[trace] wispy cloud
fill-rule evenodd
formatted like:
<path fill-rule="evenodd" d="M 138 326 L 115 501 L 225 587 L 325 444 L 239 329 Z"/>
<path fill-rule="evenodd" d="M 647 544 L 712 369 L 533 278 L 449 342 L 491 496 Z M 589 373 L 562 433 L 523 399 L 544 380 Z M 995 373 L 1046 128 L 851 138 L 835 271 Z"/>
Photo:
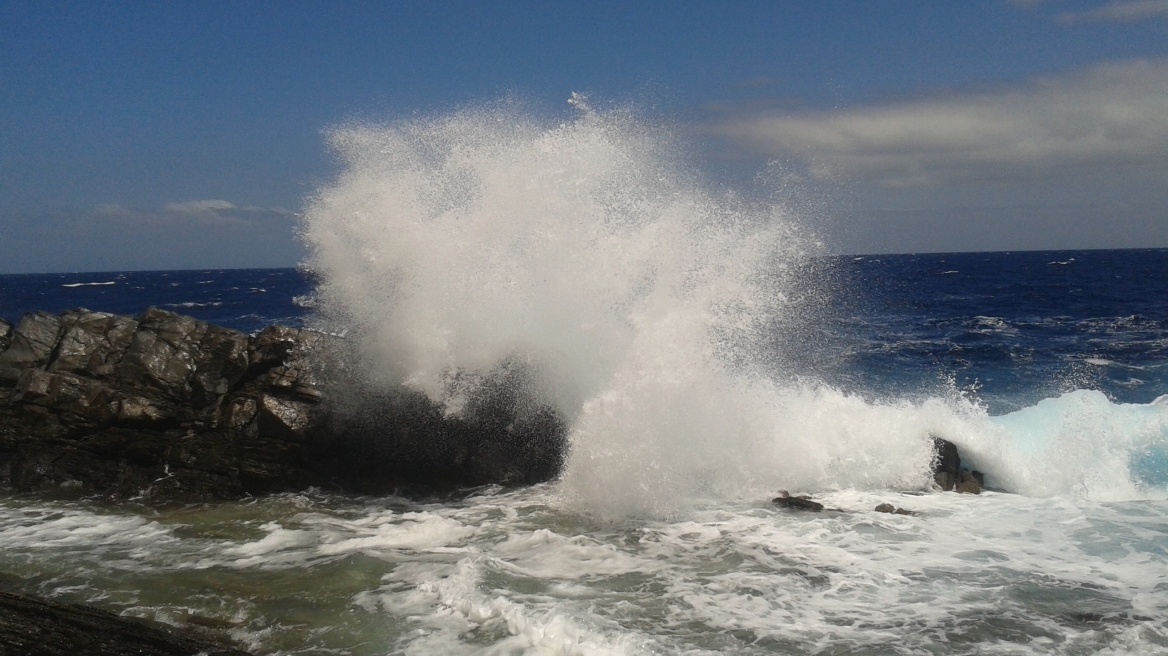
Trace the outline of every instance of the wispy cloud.
<path fill-rule="evenodd" d="M 1053 76 L 1038 78 L 1021 85 L 839 110 L 800 113 L 744 112 L 715 122 L 715 131 L 733 140 L 738 148 L 766 156 L 804 157 L 818 175 L 842 174 L 874 180 L 888 186 L 927 185 L 937 183 L 1054 175 L 1078 168 L 1137 166 L 1161 162 L 1168 166 L 1168 59 L 1111 63 Z"/>
<path fill-rule="evenodd" d="M 193 200 L 195 201 L 175 202 L 169 203 L 163 207 L 164 211 L 187 214 L 199 214 L 209 212 L 218 212 L 236 209 L 234 204 L 228 201 L 222 200 Z"/>
<path fill-rule="evenodd" d="M 1168 0 L 1115 0 L 1095 9 L 1061 12 L 1055 16 L 1056 22 L 1068 25 L 1073 24 L 1097 22 L 1135 22 L 1152 19 L 1168 17 Z"/>
<path fill-rule="evenodd" d="M 154 225 L 202 223 L 207 224 L 248 223 L 267 221 L 274 219 L 291 219 L 292 213 L 282 208 L 267 208 L 252 206 L 241 207 L 225 200 L 209 199 L 166 203 L 162 208 L 145 208 L 129 207 L 116 204 L 103 204 L 94 208 L 93 213 L 96 217 L 116 220 L 125 223 L 136 223 Z"/>
<path fill-rule="evenodd" d="M 1032 9 L 1042 4 L 1047 0 L 1006 0 L 1007 4 L 1026 9 Z"/>

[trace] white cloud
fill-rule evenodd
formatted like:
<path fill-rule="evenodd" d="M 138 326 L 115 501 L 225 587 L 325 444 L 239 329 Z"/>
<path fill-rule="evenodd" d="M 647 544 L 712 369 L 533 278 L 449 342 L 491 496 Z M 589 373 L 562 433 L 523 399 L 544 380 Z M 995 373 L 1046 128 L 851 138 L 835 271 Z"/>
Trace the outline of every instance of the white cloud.
<path fill-rule="evenodd" d="M 840 174 L 873 180 L 892 187 L 1030 177 L 1056 177 L 1101 167 L 1168 166 L 1168 59 L 1109 63 L 1058 75 L 1038 78 L 1022 85 L 865 107 L 795 114 L 747 113 L 717 122 L 715 131 L 734 140 L 740 148 L 763 155 L 804 157 L 819 175 Z"/>
<path fill-rule="evenodd" d="M 1136 22 L 1155 18 L 1168 17 L 1168 0 L 1114 0 L 1102 6 L 1091 10 L 1061 12 L 1055 17 L 1056 21 L 1063 24 L 1072 24 L 1094 22 Z"/>
<path fill-rule="evenodd" d="M 169 203 L 162 209 L 167 212 L 171 212 L 189 214 L 200 214 L 210 212 L 216 212 L 235 209 L 236 207 L 234 204 L 224 200 L 192 200 L 194 201 L 178 202 Z"/>

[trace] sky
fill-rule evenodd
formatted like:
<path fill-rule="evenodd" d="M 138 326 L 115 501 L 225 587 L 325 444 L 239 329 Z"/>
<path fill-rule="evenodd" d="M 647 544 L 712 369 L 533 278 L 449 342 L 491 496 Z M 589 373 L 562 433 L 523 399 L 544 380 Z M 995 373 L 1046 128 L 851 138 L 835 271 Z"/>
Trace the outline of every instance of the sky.
<path fill-rule="evenodd" d="M 961 2 L 837 0 L 581 2 L 300 2 L 88 2 L 0 1 L 0 273 L 293 266 L 305 256 L 297 233 L 297 213 L 309 195 L 338 172 L 323 135 L 331 128 L 354 120 L 379 121 L 443 113 L 511 96 L 550 113 L 570 111 L 566 101 L 574 91 L 611 103 L 630 103 L 667 122 L 711 180 L 744 185 L 765 169 L 791 171 L 791 185 L 803 187 L 808 221 L 835 253 L 862 253 L 1168 247 L 1168 0 L 970 0 Z"/>

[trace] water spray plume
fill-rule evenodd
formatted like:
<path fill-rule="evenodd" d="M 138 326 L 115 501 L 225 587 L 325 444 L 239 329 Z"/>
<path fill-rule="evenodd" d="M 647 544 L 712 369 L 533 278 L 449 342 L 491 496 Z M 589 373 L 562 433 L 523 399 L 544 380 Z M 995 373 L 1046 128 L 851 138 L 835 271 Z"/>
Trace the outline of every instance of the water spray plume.
<path fill-rule="evenodd" d="M 969 444 L 1002 434 L 977 404 L 961 398 L 872 402 L 805 378 L 785 377 L 777 343 L 799 346 L 799 339 L 773 339 L 777 331 L 799 331 L 801 298 L 815 285 L 804 273 L 823 249 L 779 206 L 745 201 L 742 195 L 712 192 L 688 168 L 669 131 L 624 111 L 598 111 L 574 93 L 575 117 L 546 122 L 509 103 L 384 124 L 351 124 L 334 129 L 329 141 L 342 160 L 342 171 L 306 207 L 304 236 L 311 249 L 310 266 L 321 276 L 319 313 L 349 329 L 370 384 L 409 386 L 457 415 L 483 380 L 498 380 L 500 368 L 523 373 L 507 378 L 535 403 L 552 407 L 569 425 L 570 451 L 558 485 L 565 503 L 603 515 L 665 515 L 707 497 L 766 496 L 778 488 L 924 488 L 930 479 L 931 433 Z"/>

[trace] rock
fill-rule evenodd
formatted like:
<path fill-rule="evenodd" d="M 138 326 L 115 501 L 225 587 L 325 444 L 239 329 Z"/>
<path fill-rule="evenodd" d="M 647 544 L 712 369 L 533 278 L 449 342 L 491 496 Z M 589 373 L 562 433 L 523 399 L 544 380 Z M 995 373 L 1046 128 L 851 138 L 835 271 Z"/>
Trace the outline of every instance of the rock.
<path fill-rule="evenodd" d="M 128 347 L 138 325 L 135 319 L 123 316 L 80 310 L 67 311 L 61 315 L 63 333 L 57 345 L 49 370 L 101 377 L 107 377 L 113 373 L 113 364 L 120 359 Z"/>
<path fill-rule="evenodd" d="M 193 374 L 191 380 L 192 400 L 199 405 L 206 405 L 231 390 L 242 378 L 250 366 L 248 337 L 241 332 L 216 326 L 209 325 L 196 352 Z"/>
<path fill-rule="evenodd" d="M 886 503 L 882 503 L 875 507 L 875 511 L 877 512 L 902 515 L 914 516 L 918 514 L 915 512 L 900 508 L 894 507 L 893 505 Z"/>
<path fill-rule="evenodd" d="M 935 481 L 942 491 L 950 491 L 955 487 L 960 470 L 960 458 L 956 447 L 953 443 L 938 437 L 933 438 L 935 456 L 934 467 L 934 477 Z"/>
<path fill-rule="evenodd" d="M 7 350 L 11 342 L 12 333 L 14 328 L 12 324 L 6 320 L 0 318 L 0 354 Z"/>
<path fill-rule="evenodd" d="M 359 493 L 425 492 L 495 483 L 522 484 L 545 481 L 558 474 L 565 450 L 564 424 L 556 414 L 527 395 L 523 367 L 507 364 L 480 385 L 463 412 L 453 417 L 419 392 L 363 385 L 351 372 L 359 370 L 359 357 L 346 353 L 341 339 L 310 331 L 272 325 L 254 337 L 151 307 L 136 318 L 82 310 L 67 311 L 58 316 L 28 313 L 11 332 L 11 347 L 0 356 L 6 377 L 0 387 L 0 483 L 25 491 L 69 490 L 74 493 L 143 498 L 162 502 L 228 499 L 316 486 Z"/>
<path fill-rule="evenodd" d="M 955 491 L 959 493 L 974 494 L 980 494 L 983 487 L 982 481 L 984 480 L 980 472 L 973 472 L 966 470 L 962 470 L 959 474 L 958 480 L 955 486 Z"/>
<path fill-rule="evenodd" d="M 824 506 L 817 502 L 811 500 L 809 496 L 792 496 L 786 491 L 780 491 L 780 496 L 772 499 L 772 503 L 780 507 L 797 510 L 802 510 L 815 512 L 819 512 L 823 510 Z"/>
<path fill-rule="evenodd" d="M 187 401 L 190 397 L 189 379 L 195 371 L 199 345 L 209 325 L 189 317 L 154 308 L 150 308 L 138 317 L 138 328 L 134 333 L 128 349 L 116 367 L 117 378 L 126 383 L 161 394 L 175 401 Z"/>
<path fill-rule="evenodd" d="M 181 635 L 168 627 L 135 619 L 123 617 L 92 607 L 59 603 L 31 596 L 0 591 L 0 656 L 76 656 L 88 654 L 107 656 L 191 656 L 198 654 L 205 656 L 248 656 L 248 652 L 190 635 Z"/>
<path fill-rule="evenodd" d="M 984 475 L 978 471 L 972 471 L 962 468 L 961 461 L 956 445 L 942 438 L 934 437 L 934 480 L 937 486 L 943 491 L 956 491 L 960 493 L 979 494 L 984 486 Z"/>
<path fill-rule="evenodd" d="M 57 342 L 59 332 L 61 328 L 61 321 L 55 316 L 45 312 L 38 311 L 25 314 L 12 333 L 9 346 L 0 356 L 0 384 L 13 385 L 25 368 L 42 366 L 47 363 Z"/>

